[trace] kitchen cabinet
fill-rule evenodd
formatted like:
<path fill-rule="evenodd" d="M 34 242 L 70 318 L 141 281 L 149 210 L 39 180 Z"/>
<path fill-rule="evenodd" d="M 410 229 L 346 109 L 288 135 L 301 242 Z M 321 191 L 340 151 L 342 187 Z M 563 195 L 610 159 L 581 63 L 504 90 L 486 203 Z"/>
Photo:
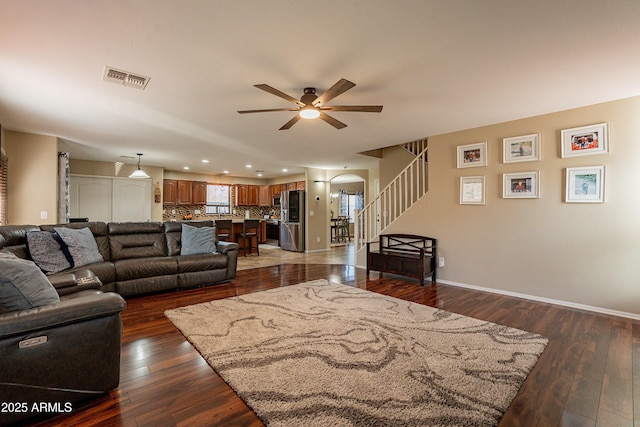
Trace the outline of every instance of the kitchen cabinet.
<path fill-rule="evenodd" d="M 267 185 L 262 185 L 264 186 L 259 186 L 259 190 L 258 205 L 262 207 L 267 207 L 271 206 L 272 202 L 272 198 L 270 196 L 270 187 Z"/>
<path fill-rule="evenodd" d="M 206 204 L 206 189 L 207 183 L 200 181 L 172 180 L 165 180 L 163 182 L 163 204 L 168 205 L 202 205 Z"/>
<path fill-rule="evenodd" d="M 287 189 L 289 191 L 293 191 L 297 189 L 297 185 L 296 182 L 286 183 Z"/>
<path fill-rule="evenodd" d="M 305 181 L 297 181 L 296 184 L 296 190 L 305 190 Z"/>
<path fill-rule="evenodd" d="M 193 181 L 178 181 L 177 188 L 177 205 L 192 205 L 192 195 Z"/>
<path fill-rule="evenodd" d="M 197 205 L 206 205 L 207 187 L 207 182 L 195 181 L 194 180 L 192 190 L 192 204 Z"/>
<path fill-rule="evenodd" d="M 236 188 L 235 201 L 235 206 L 258 206 L 259 196 L 259 186 L 242 184 L 238 184 L 234 187 Z"/>
<path fill-rule="evenodd" d="M 270 198 L 272 199 L 275 197 L 281 196 L 280 195 L 281 193 L 280 184 L 269 185 Z"/>
<path fill-rule="evenodd" d="M 177 204 L 177 180 L 163 180 L 163 204 L 169 205 L 173 205 Z"/>

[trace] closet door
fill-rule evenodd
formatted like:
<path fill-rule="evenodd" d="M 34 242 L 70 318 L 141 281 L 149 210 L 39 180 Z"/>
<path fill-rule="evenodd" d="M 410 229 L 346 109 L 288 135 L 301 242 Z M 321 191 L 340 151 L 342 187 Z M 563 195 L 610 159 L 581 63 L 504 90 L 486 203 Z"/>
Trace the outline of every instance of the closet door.
<path fill-rule="evenodd" d="M 151 216 L 152 184 L 150 180 L 120 179 L 113 179 L 113 199 L 112 222 L 134 222 L 151 221 Z"/>
<path fill-rule="evenodd" d="M 107 222 L 111 221 L 112 207 L 112 179 L 95 177 L 70 176 L 70 217 L 76 217 L 87 218 L 91 221 L 102 221 Z"/>
<path fill-rule="evenodd" d="M 72 176 L 70 178 L 70 211 L 71 217 L 87 218 L 91 221 L 116 222 L 135 222 L 150 221 L 151 217 L 152 184 L 150 180 L 140 180 L 121 178 L 82 176 Z"/>

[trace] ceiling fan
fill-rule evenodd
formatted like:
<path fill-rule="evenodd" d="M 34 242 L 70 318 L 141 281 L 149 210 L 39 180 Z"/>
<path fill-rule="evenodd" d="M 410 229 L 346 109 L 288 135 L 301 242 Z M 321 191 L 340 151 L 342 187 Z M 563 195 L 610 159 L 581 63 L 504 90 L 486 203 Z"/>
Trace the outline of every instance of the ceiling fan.
<path fill-rule="evenodd" d="M 355 83 L 349 81 L 343 78 L 318 97 L 316 93 L 316 89 L 312 87 L 305 88 L 302 97 L 298 100 L 285 93 L 278 90 L 266 84 L 260 84 L 253 86 L 284 99 L 297 105 L 297 108 L 288 108 L 249 110 L 237 111 L 241 114 L 280 111 L 292 111 L 299 112 L 294 117 L 282 126 L 279 130 L 285 130 L 289 129 L 302 118 L 309 119 L 319 118 L 337 129 L 341 129 L 348 126 L 346 124 L 327 114 L 326 111 L 376 112 L 378 113 L 382 111 L 383 106 L 325 106 L 326 103 L 355 86 Z"/>

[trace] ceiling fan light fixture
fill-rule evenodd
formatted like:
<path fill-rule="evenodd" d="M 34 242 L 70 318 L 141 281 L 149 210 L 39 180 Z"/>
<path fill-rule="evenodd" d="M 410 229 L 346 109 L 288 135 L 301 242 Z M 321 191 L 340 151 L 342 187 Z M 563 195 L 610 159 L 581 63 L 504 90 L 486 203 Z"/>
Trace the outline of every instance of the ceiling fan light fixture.
<path fill-rule="evenodd" d="M 320 115 L 320 111 L 315 107 L 311 106 L 307 106 L 300 110 L 299 114 L 301 118 L 308 119 L 315 119 L 319 117 Z"/>
<path fill-rule="evenodd" d="M 141 153 L 137 153 L 138 159 L 137 165 L 137 169 L 132 172 L 129 176 L 129 178 L 138 179 L 143 179 L 150 178 L 150 176 L 144 171 L 140 168 L 140 159 L 142 155 Z"/>

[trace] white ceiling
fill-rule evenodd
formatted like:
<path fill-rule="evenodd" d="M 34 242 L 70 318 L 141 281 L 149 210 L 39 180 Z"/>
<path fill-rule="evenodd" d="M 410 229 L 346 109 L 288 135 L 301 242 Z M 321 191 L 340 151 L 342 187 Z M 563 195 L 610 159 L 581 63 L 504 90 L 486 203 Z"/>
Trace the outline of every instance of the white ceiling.
<path fill-rule="evenodd" d="M 114 162 L 144 152 L 142 163 L 177 170 L 189 165 L 194 172 L 216 174 L 227 168 L 234 176 L 255 176 L 255 169 L 265 170 L 265 177 L 280 177 L 282 167 L 299 174 L 306 167 L 340 169 L 365 168 L 373 160 L 356 153 L 406 142 L 437 134 L 586 105 L 640 94 L 640 1 L 634 0 L 313 0 L 90 0 L 0 0 L 0 122 L 5 129 L 59 136 L 73 158 Z M 278 130 L 294 113 L 284 112 L 239 115 L 236 110 L 289 107 L 294 105 L 252 86 L 264 82 L 298 99 L 307 85 L 323 92 L 342 77 L 358 84 L 327 105 L 385 105 L 382 113 L 332 112 L 333 116 L 349 125 L 340 131 L 321 121 L 301 121 L 286 132 Z M 105 65 L 152 78 L 144 91 L 104 82 L 101 78 Z"/>

